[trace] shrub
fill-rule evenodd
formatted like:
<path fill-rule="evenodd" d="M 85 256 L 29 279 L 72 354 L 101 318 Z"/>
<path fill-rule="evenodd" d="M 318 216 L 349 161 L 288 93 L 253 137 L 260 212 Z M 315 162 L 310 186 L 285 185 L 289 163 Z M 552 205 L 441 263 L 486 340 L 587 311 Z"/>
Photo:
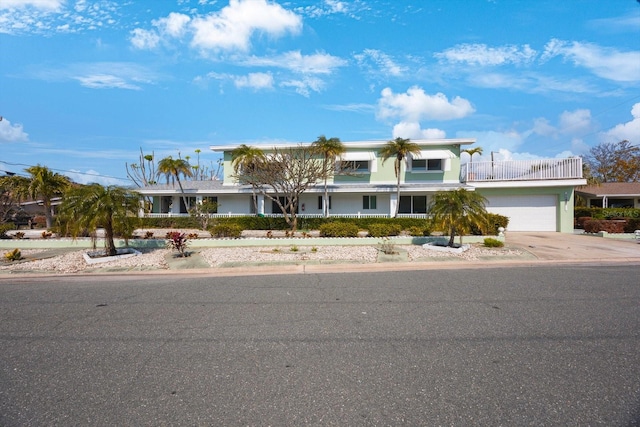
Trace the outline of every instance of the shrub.
<path fill-rule="evenodd" d="M 401 233 L 402 228 L 399 224 L 381 223 L 374 223 L 368 226 L 368 232 L 369 236 L 374 237 L 381 237 L 396 236 Z"/>
<path fill-rule="evenodd" d="M 10 238 L 6 233 L 9 231 L 14 229 L 14 224 L 12 223 L 7 223 L 3 224 L 0 224 L 0 239 L 6 239 Z"/>
<path fill-rule="evenodd" d="M 9 261 L 16 261 L 22 259 L 21 251 L 17 248 L 12 251 L 7 252 L 4 254 L 4 258 Z"/>
<path fill-rule="evenodd" d="M 495 248 L 496 247 L 503 247 L 504 245 L 505 244 L 501 241 L 493 238 L 485 238 L 484 241 L 484 246 L 487 247 Z"/>
<path fill-rule="evenodd" d="M 430 233 L 429 229 L 426 227 L 412 226 L 405 230 L 408 235 L 421 237 L 422 236 L 428 236 Z"/>
<path fill-rule="evenodd" d="M 604 231 L 610 233 L 623 233 L 625 226 L 625 221 L 619 220 L 601 220 L 593 219 L 584 222 L 584 228 L 585 232 L 590 233 L 595 233 Z"/>
<path fill-rule="evenodd" d="M 576 222 L 576 227 L 580 229 L 583 229 L 584 227 L 584 223 L 589 220 L 592 220 L 593 218 L 589 216 L 580 216 L 582 217 L 577 217 Z"/>
<path fill-rule="evenodd" d="M 635 231 L 640 229 L 640 218 L 628 218 L 626 224 L 624 228 L 624 232 L 627 233 L 634 233 Z"/>
<path fill-rule="evenodd" d="M 236 224 L 227 224 L 221 223 L 223 224 L 218 224 L 214 226 L 209 230 L 212 236 L 218 238 L 237 238 L 241 237 L 243 229 L 242 227 Z"/>
<path fill-rule="evenodd" d="M 319 227 L 320 236 L 325 237 L 358 237 L 359 227 L 352 223 L 342 222 L 331 222 L 323 224 Z"/>
<path fill-rule="evenodd" d="M 387 255 L 394 255 L 399 254 L 399 251 L 396 249 L 394 244 L 387 238 L 385 238 L 379 245 L 379 250 L 383 253 Z"/>
<path fill-rule="evenodd" d="M 187 257 L 186 250 L 188 244 L 188 240 L 185 233 L 182 233 L 178 231 L 172 231 L 167 233 L 167 238 L 168 240 L 167 244 L 170 248 L 178 251 L 180 257 Z"/>

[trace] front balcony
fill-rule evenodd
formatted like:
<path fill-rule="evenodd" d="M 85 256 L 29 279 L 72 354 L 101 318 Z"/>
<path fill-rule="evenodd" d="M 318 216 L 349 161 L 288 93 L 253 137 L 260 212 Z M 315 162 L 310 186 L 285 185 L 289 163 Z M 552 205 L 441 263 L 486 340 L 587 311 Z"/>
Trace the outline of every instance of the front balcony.
<path fill-rule="evenodd" d="M 527 160 L 499 161 L 468 163 L 461 165 L 460 182 L 516 181 L 549 180 L 583 179 L 582 166 L 582 160 L 579 156 L 574 158 Z"/>

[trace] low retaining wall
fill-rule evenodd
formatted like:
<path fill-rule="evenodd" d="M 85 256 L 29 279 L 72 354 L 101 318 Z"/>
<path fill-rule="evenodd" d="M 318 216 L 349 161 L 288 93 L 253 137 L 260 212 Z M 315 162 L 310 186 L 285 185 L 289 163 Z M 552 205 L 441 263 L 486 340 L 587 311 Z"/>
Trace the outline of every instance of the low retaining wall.
<path fill-rule="evenodd" d="M 294 238 L 270 238 L 245 237 L 237 239 L 211 238 L 192 239 L 188 241 L 188 248 L 226 247 L 301 246 L 359 246 L 364 245 L 368 246 L 380 244 L 386 240 L 385 238 L 372 237 L 338 238 L 313 237 L 307 238 L 298 237 Z M 0 239 L 0 249 L 38 249 L 61 248 L 76 248 L 81 249 L 94 247 L 90 238 L 80 238 L 76 239 L 64 238 L 52 238 L 48 239 Z M 115 239 L 116 247 L 151 248 L 164 248 L 168 242 L 164 239 L 130 239 L 127 246 L 123 239 Z M 388 237 L 391 243 L 398 245 L 421 245 L 429 242 L 448 241 L 448 238 L 440 236 L 413 237 L 408 236 Z M 491 237 L 504 242 L 504 236 L 465 236 L 462 243 L 482 243 L 486 237 Z M 99 238 L 96 242 L 96 248 L 104 248 L 104 240 Z M 455 242 L 459 242 L 458 236 Z"/>

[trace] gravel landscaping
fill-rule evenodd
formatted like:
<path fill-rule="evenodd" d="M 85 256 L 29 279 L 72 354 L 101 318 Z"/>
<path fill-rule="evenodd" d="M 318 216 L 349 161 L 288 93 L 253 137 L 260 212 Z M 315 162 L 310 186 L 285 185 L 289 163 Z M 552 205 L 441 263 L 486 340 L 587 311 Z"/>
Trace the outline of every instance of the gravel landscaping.
<path fill-rule="evenodd" d="M 213 268 L 246 263 L 250 264 L 280 262 L 323 262 L 376 263 L 379 251 L 378 247 L 370 246 L 327 246 L 309 247 L 305 246 L 277 247 L 206 248 L 199 249 L 197 253 Z M 83 258 L 84 250 L 71 251 L 57 256 L 39 259 L 39 254 L 46 255 L 47 250 L 26 249 L 21 252 L 25 260 L 16 262 L 1 261 L 0 271 L 31 271 L 67 274 L 113 269 L 134 271 L 138 270 L 169 269 L 166 259 L 172 252 L 168 249 L 143 249 L 140 256 L 106 262 L 95 265 L 88 265 Z M 491 249 L 474 245 L 466 252 L 459 254 L 429 251 L 418 245 L 398 245 L 396 248 L 407 252 L 409 262 L 424 262 L 446 258 L 453 260 L 476 260 L 494 257 L 515 257 L 523 254 L 519 251 L 507 249 Z"/>

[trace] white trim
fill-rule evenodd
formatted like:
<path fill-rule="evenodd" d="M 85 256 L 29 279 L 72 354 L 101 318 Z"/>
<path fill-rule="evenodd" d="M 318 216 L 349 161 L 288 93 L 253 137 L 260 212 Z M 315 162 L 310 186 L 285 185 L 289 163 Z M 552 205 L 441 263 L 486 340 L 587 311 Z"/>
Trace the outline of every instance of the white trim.
<path fill-rule="evenodd" d="M 361 151 L 357 152 L 347 152 L 338 157 L 343 161 L 370 161 L 376 159 L 375 153 L 371 151 Z"/>
<path fill-rule="evenodd" d="M 471 145 L 477 142 L 475 138 L 455 138 L 453 139 L 421 139 L 411 140 L 411 142 L 421 146 L 465 145 Z M 256 142 L 253 146 L 267 151 L 276 148 L 280 149 L 287 148 L 293 148 L 301 146 L 308 147 L 313 143 L 273 143 L 266 141 L 264 142 Z M 380 149 L 389 141 L 375 140 L 364 141 L 342 142 L 347 149 L 352 148 L 369 148 Z M 231 151 L 238 148 L 238 143 L 233 145 L 210 145 L 210 150 L 217 152 Z"/>
<path fill-rule="evenodd" d="M 467 182 L 466 185 L 478 188 L 500 188 L 498 189 L 507 188 L 540 187 L 552 187 L 575 186 L 585 185 L 586 181 L 585 179 L 574 179 L 572 180 L 539 180 L 531 181 L 527 180 L 517 181 L 498 181 L 476 182 Z"/>
<path fill-rule="evenodd" d="M 421 150 L 419 155 L 416 156 L 417 159 L 452 159 L 457 157 L 452 151 L 448 150 Z"/>

